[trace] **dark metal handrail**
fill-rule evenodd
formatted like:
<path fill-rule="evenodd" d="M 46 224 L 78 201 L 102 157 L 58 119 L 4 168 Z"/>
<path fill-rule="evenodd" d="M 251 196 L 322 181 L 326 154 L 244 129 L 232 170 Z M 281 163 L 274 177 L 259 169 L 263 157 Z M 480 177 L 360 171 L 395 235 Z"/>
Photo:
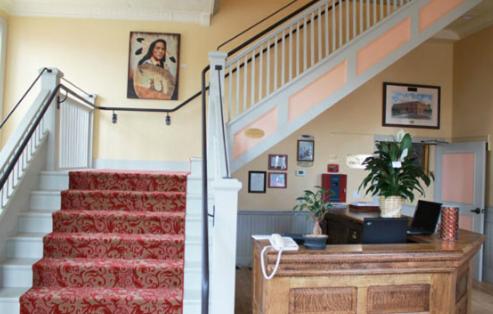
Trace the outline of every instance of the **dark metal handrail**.
<path fill-rule="evenodd" d="M 0 124 L 0 129 L 3 128 L 3 127 L 12 115 L 17 109 L 38 81 L 44 73 L 45 72 L 51 73 L 52 71 L 51 69 L 44 67 L 46 68 L 43 68 L 35 79 L 16 104 L 10 111 Z"/>
<path fill-rule="evenodd" d="M 294 0 L 267 16 L 262 19 L 254 24 L 250 26 L 245 29 L 219 45 L 216 49 L 218 51 L 224 46 L 242 35 L 246 33 L 275 15 L 280 12 L 284 10 L 290 6 L 298 1 L 299 0 Z"/>

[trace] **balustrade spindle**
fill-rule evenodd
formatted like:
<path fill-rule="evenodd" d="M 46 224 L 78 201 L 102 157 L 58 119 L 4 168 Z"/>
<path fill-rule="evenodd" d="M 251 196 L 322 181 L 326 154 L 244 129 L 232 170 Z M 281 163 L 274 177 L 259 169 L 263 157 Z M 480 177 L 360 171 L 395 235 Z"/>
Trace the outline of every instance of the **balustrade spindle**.
<path fill-rule="evenodd" d="M 243 87 L 243 102 L 242 106 L 243 110 L 241 111 L 245 112 L 247 109 L 247 96 L 248 90 L 247 86 L 248 82 L 248 55 L 245 55 L 245 59 L 243 69 L 244 78 Z"/>
<path fill-rule="evenodd" d="M 285 47 L 286 44 L 285 39 L 285 32 L 283 29 L 282 33 L 282 37 L 281 46 L 282 44 L 281 51 L 281 64 L 282 62 L 281 71 L 281 85 L 282 87 L 285 83 L 285 70 L 286 66 Z"/>
<path fill-rule="evenodd" d="M 235 93 L 236 101 L 235 105 L 236 109 L 236 113 L 239 114 L 240 112 L 240 59 L 237 60 L 236 69 L 236 89 Z"/>
<path fill-rule="evenodd" d="M 256 49 L 253 49 L 252 53 L 251 64 L 251 85 L 250 89 L 251 94 L 250 99 L 250 104 L 249 108 L 253 107 L 253 106 L 255 103 L 255 65 L 256 65 L 255 61 Z"/>
<path fill-rule="evenodd" d="M 318 19 L 318 31 L 317 29 L 318 39 L 318 61 L 319 63 L 322 59 L 322 14 L 321 16 L 322 11 L 320 7 L 318 10 L 317 21 Z"/>

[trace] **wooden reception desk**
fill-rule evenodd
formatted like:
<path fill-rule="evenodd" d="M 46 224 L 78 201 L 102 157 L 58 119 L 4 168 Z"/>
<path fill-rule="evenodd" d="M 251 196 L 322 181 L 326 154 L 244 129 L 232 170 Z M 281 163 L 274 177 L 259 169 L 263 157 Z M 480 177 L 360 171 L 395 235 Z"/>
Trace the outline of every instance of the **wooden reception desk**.
<path fill-rule="evenodd" d="M 265 280 L 260 269 L 260 252 L 264 246 L 268 245 L 269 241 L 254 241 L 253 278 L 253 314 L 335 313 L 354 314 L 373 313 L 439 313 L 443 314 L 460 313 L 471 313 L 471 291 L 472 287 L 471 260 L 484 241 L 483 235 L 461 230 L 458 242 L 443 242 L 436 236 L 413 236 L 408 239 L 417 243 L 379 245 L 343 244 L 327 246 L 325 250 L 318 251 L 308 250 L 301 246 L 299 251 L 283 253 L 279 271 L 271 281 Z M 276 252 L 270 252 L 266 260 L 268 273 L 272 272 L 277 256 Z"/>

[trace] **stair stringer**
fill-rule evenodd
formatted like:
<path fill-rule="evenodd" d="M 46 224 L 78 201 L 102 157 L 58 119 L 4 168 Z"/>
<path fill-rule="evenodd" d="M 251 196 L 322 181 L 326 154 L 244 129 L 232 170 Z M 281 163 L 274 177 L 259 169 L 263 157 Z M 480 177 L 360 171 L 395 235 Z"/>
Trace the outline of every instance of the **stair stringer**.
<path fill-rule="evenodd" d="M 233 172 L 250 162 L 312 120 L 418 46 L 474 7 L 482 0 L 417 0 L 408 4 L 381 23 L 354 39 L 348 44 L 266 98 L 227 124 L 231 168 Z M 310 109 L 295 118 L 290 119 L 289 101 L 293 96 L 323 79 L 332 79 L 336 84 L 341 72 L 346 76 L 344 82 L 325 98 L 310 105 Z M 409 39 L 388 52 L 385 56 L 362 71 L 357 70 L 359 65 L 363 64 L 359 58 L 366 48 L 380 40 L 385 40 L 401 29 L 409 33 Z M 453 2 L 457 5 L 446 12 L 427 27 L 420 29 L 420 23 L 424 23 L 421 15 L 433 5 L 437 6 L 442 10 Z M 263 138 L 259 139 L 248 138 L 243 134 L 250 128 L 257 128 L 267 133 Z M 270 125 L 265 128 L 266 123 Z"/>

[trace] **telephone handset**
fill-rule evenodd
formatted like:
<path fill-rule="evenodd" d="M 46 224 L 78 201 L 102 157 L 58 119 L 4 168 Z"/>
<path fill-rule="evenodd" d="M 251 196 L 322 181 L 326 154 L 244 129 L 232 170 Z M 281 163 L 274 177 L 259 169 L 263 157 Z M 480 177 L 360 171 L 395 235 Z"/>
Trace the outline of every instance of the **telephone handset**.
<path fill-rule="evenodd" d="M 261 266 L 263 275 L 265 279 L 269 280 L 273 278 L 278 269 L 280 263 L 281 257 L 283 251 L 297 251 L 299 248 L 295 241 L 291 238 L 287 237 L 283 237 L 278 234 L 273 234 L 269 239 L 271 245 L 264 247 L 261 253 Z M 265 253 L 272 248 L 278 252 L 277 260 L 273 272 L 269 275 L 267 275 L 264 261 L 265 257 Z"/>

